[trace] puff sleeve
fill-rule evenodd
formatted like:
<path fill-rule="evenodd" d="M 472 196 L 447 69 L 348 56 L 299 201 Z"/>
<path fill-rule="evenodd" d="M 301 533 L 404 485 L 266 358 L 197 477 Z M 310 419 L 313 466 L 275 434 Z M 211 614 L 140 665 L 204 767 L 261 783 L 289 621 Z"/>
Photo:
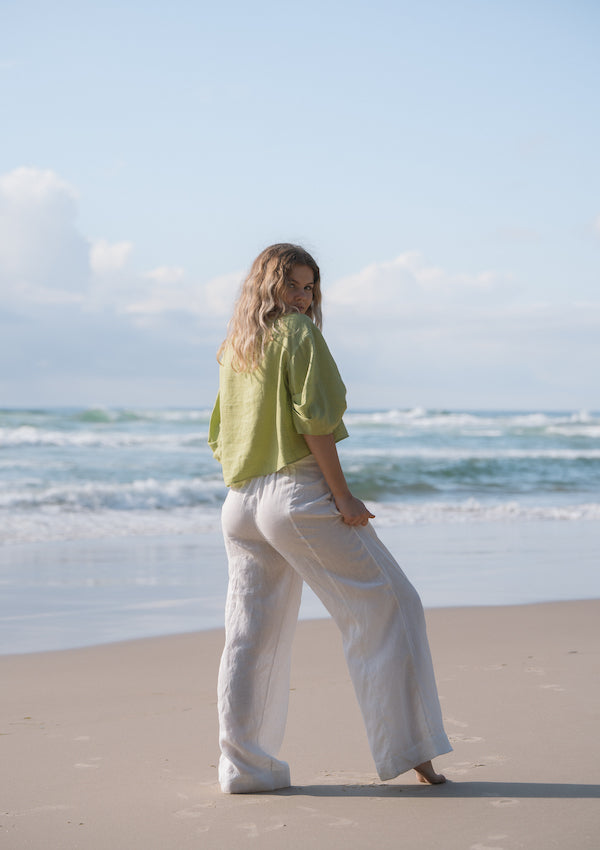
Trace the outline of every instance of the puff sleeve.
<path fill-rule="evenodd" d="M 346 390 L 334 360 L 319 329 L 311 323 L 307 323 L 306 330 L 295 349 L 290 355 L 288 365 L 288 383 L 292 407 L 292 421 L 297 434 L 322 435 L 333 433 L 337 441 L 348 435 L 341 419 L 346 409 Z"/>

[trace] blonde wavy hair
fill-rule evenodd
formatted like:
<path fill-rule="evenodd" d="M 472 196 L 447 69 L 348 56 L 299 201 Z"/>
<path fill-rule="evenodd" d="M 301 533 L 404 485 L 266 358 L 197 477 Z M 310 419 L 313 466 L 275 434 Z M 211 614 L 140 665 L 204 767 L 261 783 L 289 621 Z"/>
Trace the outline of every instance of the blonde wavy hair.
<path fill-rule="evenodd" d="M 306 313 L 320 329 L 322 322 L 320 276 L 319 268 L 312 256 L 300 246 L 287 243 L 278 243 L 267 248 L 256 258 L 243 284 L 228 326 L 227 336 L 218 351 L 217 358 L 220 363 L 226 349 L 231 351 L 231 364 L 234 370 L 242 372 L 254 370 L 261 362 L 266 345 L 272 337 L 274 323 L 279 317 L 297 310 L 285 302 L 283 297 L 293 269 L 296 265 L 305 265 L 311 268 L 314 274 L 313 300 Z"/>

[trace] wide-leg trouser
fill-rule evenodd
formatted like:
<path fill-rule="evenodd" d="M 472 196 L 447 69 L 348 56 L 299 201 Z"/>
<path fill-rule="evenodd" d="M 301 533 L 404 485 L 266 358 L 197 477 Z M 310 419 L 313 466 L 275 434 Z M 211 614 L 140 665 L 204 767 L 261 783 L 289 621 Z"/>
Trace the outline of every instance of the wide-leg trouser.
<path fill-rule="evenodd" d="M 226 640 L 219 671 L 218 696 L 221 756 L 218 775 L 223 792 L 235 793 L 272 790 L 290 785 L 289 766 L 276 757 L 283 739 L 288 706 L 291 646 L 297 619 L 303 579 L 316 592 L 341 630 L 344 652 L 361 709 L 378 775 L 384 781 L 451 749 L 443 725 L 420 597 L 371 527 L 350 527 L 343 522 L 315 459 L 310 456 L 274 474 L 255 478 L 230 490 L 223 508 L 222 522 L 229 563 L 229 584 L 226 607 Z"/>

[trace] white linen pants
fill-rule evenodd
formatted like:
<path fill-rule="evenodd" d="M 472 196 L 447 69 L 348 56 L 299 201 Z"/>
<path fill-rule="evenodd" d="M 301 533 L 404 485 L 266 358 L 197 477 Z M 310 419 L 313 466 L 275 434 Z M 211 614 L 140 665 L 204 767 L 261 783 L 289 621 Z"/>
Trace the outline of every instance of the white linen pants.
<path fill-rule="evenodd" d="M 384 781 L 451 749 L 443 727 L 420 597 L 371 527 L 350 527 L 343 522 L 316 461 L 311 455 L 273 474 L 258 477 L 231 488 L 223 506 L 222 522 L 229 563 L 229 583 L 226 607 L 226 639 L 219 672 L 218 701 L 221 753 L 218 778 L 223 792 L 238 793 L 272 790 L 290 785 L 289 765 L 276 757 L 283 739 L 288 707 L 291 645 L 297 619 L 303 580 L 316 592 L 341 630 L 345 655 L 366 728 L 378 775 Z"/>

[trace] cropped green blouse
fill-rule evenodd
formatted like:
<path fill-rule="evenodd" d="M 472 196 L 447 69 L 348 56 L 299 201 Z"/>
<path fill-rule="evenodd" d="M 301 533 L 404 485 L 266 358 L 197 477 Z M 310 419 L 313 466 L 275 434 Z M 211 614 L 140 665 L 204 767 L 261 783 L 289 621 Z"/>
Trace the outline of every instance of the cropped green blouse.
<path fill-rule="evenodd" d="M 220 369 L 219 392 L 210 421 L 208 442 L 216 459 L 221 463 L 225 482 L 228 486 L 254 477 L 273 473 L 311 453 L 302 435 L 333 435 L 336 442 L 348 436 L 342 417 L 346 407 L 346 391 L 334 360 L 321 333 L 310 318 L 297 312 L 279 318 L 275 323 L 273 337 L 266 347 L 263 360 L 256 370 L 249 372 L 237 372 L 230 366 L 230 358 L 226 351 Z"/>

